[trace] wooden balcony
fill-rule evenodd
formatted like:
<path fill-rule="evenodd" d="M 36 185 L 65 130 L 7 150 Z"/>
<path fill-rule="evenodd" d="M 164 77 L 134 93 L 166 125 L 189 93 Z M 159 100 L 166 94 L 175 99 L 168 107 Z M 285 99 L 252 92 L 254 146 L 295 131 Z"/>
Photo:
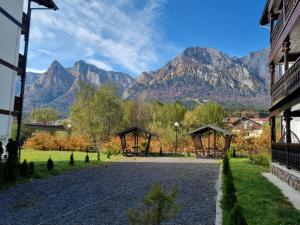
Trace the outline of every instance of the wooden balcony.
<path fill-rule="evenodd" d="M 281 164 L 285 165 L 289 168 L 296 169 L 294 170 L 300 171 L 300 144 L 293 144 L 277 143 L 273 143 L 272 146 L 272 161 L 277 162 Z"/>
<path fill-rule="evenodd" d="M 284 30 L 289 21 L 289 20 L 297 5 L 299 1 L 300 0 L 285 0 L 284 3 L 283 9 L 282 9 L 277 21 L 277 22 L 271 34 L 271 48 L 274 48 L 277 42 Z"/>
<path fill-rule="evenodd" d="M 271 95 L 272 105 L 274 105 L 281 100 L 292 93 L 300 87 L 300 57 L 299 57 L 296 62 L 292 65 L 278 81 L 272 86 L 271 91 Z"/>

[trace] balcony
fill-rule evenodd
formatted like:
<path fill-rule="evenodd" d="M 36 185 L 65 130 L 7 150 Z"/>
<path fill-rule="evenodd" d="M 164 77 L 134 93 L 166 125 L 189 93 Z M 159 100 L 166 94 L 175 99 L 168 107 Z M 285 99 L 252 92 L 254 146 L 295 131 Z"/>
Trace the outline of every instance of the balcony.
<path fill-rule="evenodd" d="M 272 161 L 280 163 L 285 165 L 289 168 L 296 169 L 294 170 L 300 171 L 300 144 L 293 144 L 277 143 L 273 143 L 272 146 Z"/>
<path fill-rule="evenodd" d="M 284 3 L 283 9 L 282 9 L 277 21 L 277 22 L 271 34 L 271 48 L 275 48 L 274 47 L 276 44 L 291 16 L 299 1 L 300 0 L 285 0 Z"/>
<path fill-rule="evenodd" d="M 300 56 L 297 60 L 273 86 L 272 85 L 271 91 L 271 95 L 272 105 L 274 105 L 281 100 L 292 93 L 293 92 L 300 87 Z"/>

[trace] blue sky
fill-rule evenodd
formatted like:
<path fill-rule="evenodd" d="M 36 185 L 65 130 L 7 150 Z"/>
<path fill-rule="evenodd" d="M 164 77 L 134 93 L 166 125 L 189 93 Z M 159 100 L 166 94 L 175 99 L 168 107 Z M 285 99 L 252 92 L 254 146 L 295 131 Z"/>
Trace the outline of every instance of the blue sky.
<path fill-rule="evenodd" d="M 124 72 L 134 76 L 138 75 L 144 71 L 156 70 L 181 52 L 187 47 L 210 47 L 218 49 L 232 56 L 242 56 L 254 51 L 268 47 L 268 29 L 262 28 L 258 24 L 265 1 L 259 0 L 211 0 L 207 1 L 201 0 L 84 0 L 55 0 L 60 10 L 55 12 L 49 11 L 34 11 L 32 21 L 28 67 L 30 71 L 44 71 L 53 60 L 58 60 L 66 67 L 70 67 L 78 60 L 82 59 L 104 69 Z"/>

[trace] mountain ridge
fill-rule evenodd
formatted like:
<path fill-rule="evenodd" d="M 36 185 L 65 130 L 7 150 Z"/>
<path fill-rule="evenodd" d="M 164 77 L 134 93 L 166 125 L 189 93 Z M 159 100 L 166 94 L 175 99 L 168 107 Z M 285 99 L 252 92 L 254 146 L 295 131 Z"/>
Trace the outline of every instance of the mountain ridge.
<path fill-rule="evenodd" d="M 268 93 L 269 89 L 267 71 L 267 62 L 268 50 L 264 49 L 254 52 L 240 58 L 230 56 L 216 49 L 203 47 L 189 47 L 176 57 L 157 70 L 148 72 L 143 72 L 135 79 L 129 75 L 121 72 L 107 71 L 97 67 L 82 60 L 78 60 L 71 68 L 64 68 L 57 60 L 53 61 L 46 72 L 42 73 L 27 73 L 27 80 L 25 92 L 25 111 L 29 112 L 35 107 L 52 107 L 66 113 L 67 109 L 74 102 L 76 92 L 79 88 L 79 81 L 83 81 L 100 88 L 105 83 L 109 81 L 113 83 L 117 86 L 119 95 L 126 99 L 133 100 L 142 97 L 147 101 L 159 100 L 165 102 L 167 101 L 198 102 L 216 101 L 224 104 L 243 104 L 241 105 L 254 104 L 267 108 L 270 101 Z"/>
<path fill-rule="evenodd" d="M 252 104 L 267 105 L 269 100 L 268 95 L 268 90 L 267 81 L 259 74 L 254 70 L 258 67 L 242 62 L 247 59 L 247 62 L 260 61 L 260 60 L 249 58 L 241 58 L 231 57 L 215 49 L 209 48 L 192 47 L 186 49 L 178 56 L 156 71 L 142 73 L 130 88 L 126 90 L 123 97 L 127 99 L 135 99 L 141 96 L 146 96 L 146 100 L 174 101 L 179 100 L 196 100 L 197 102 L 214 101 L 222 103 L 233 103 L 244 104 L 248 102 Z M 256 57 L 257 53 L 252 56 Z"/>

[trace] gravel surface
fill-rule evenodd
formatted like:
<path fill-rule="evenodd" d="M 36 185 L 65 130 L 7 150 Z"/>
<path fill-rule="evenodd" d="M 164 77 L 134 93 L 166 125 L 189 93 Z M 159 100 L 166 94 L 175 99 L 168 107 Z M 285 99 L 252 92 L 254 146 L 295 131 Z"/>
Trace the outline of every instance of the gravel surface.
<path fill-rule="evenodd" d="M 219 171 L 219 166 L 216 161 L 179 158 L 130 158 L 125 160 L 107 164 L 102 166 L 69 172 L 64 174 L 30 182 L 7 190 L 0 191 L 0 225 L 70 225 L 127 224 L 126 209 L 138 207 L 144 196 L 150 189 L 152 183 L 156 181 L 162 185 L 167 191 L 176 186 L 179 190 L 177 201 L 181 207 L 181 211 L 176 218 L 167 224 L 175 224 L 194 225 L 198 224 L 211 225 L 215 222 L 216 191 L 215 187 Z"/>

